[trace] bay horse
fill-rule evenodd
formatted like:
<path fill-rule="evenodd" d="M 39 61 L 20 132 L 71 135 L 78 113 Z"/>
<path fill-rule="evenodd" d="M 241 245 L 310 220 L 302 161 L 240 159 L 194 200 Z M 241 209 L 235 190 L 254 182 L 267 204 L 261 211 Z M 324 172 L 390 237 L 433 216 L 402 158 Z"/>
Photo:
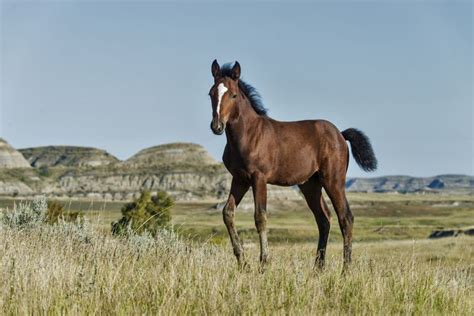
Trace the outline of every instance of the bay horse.
<path fill-rule="evenodd" d="M 255 210 L 254 217 L 260 244 L 260 262 L 262 266 L 268 261 L 267 224 L 267 183 L 282 186 L 298 186 L 314 216 L 319 230 L 319 238 L 315 266 L 323 268 L 330 227 L 330 213 L 322 194 L 323 187 L 335 208 L 343 240 L 343 249 L 344 269 L 351 262 L 352 242 L 352 234 L 354 218 L 349 206 L 345 193 L 346 174 L 349 161 L 349 151 L 346 141 L 350 143 L 353 156 L 358 165 L 365 171 L 374 171 L 377 166 L 377 161 L 368 137 L 357 129 L 349 128 L 341 132 L 330 122 L 323 120 L 309 120 L 290 122 L 277 121 L 267 116 L 267 112 L 256 89 L 241 79 L 241 68 L 239 63 L 226 64 L 221 68 L 215 59 L 211 67 L 214 83 L 209 92 L 212 105 L 212 113 L 211 130 L 217 135 L 226 134 L 227 142 L 223 155 L 223 163 L 232 176 L 229 198 L 223 209 L 223 219 L 229 234 L 234 253 L 240 266 L 245 264 L 243 248 L 234 224 L 234 211 L 247 191 L 252 187 Z"/>

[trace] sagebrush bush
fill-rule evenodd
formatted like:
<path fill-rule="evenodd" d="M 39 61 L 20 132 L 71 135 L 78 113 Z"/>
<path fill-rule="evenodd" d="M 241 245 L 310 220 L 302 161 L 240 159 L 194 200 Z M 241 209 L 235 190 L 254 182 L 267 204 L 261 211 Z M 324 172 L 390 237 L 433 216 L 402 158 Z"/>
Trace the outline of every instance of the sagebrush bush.
<path fill-rule="evenodd" d="M 11 228 L 18 228 L 18 229 L 35 227 L 44 224 L 56 224 L 65 222 L 78 223 L 83 222 L 84 220 L 83 214 L 79 212 L 69 212 L 65 210 L 63 205 L 55 201 L 47 201 L 45 197 L 39 197 L 30 202 L 21 202 L 14 205 L 13 209 L 0 212 L 0 223 Z"/>
<path fill-rule="evenodd" d="M 168 227 L 171 220 L 171 215 L 170 210 L 174 203 L 173 199 L 165 192 L 159 192 L 154 196 L 148 191 L 143 191 L 140 196 L 132 202 L 123 206 L 121 211 L 123 216 L 120 220 L 112 223 L 112 233 L 115 235 L 127 235 L 131 232 L 137 234 L 148 233 L 155 237 L 160 229 Z"/>
<path fill-rule="evenodd" d="M 45 214 L 47 209 L 47 203 L 45 197 L 40 197 L 34 199 L 31 203 L 23 202 L 18 203 L 20 204 L 15 204 L 12 210 L 8 210 L 1 212 L 1 224 L 11 228 L 17 228 L 19 229 L 32 227 L 37 226 L 43 223 L 45 218 Z"/>
<path fill-rule="evenodd" d="M 91 243 L 99 238 L 99 236 L 96 231 L 87 220 L 79 220 L 75 222 L 70 222 L 60 221 L 54 225 L 44 225 L 41 227 L 45 230 L 49 230 L 53 234 L 60 234 L 75 241 L 82 243 Z"/>

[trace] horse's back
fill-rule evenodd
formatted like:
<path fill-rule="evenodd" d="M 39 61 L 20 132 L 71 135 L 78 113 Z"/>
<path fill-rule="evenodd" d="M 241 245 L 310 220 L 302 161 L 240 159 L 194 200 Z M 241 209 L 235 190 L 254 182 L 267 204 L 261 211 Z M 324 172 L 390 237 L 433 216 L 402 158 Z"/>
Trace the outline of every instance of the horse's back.
<path fill-rule="evenodd" d="M 335 125 L 328 121 L 324 120 L 310 120 L 287 122 L 281 122 L 272 120 L 273 129 L 278 142 L 274 150 L 276 154 L 276 167 L 270 179 L 270 183 L 282 185 L 293 185 L 305 182 L 314 174 L 327 164 L 328 161 L 335 158 L 338 160 L 347 160 L 347 145 L 342 135 Z"/>
<path fill-rule="evenodd" d="M 332 123 L 326 120 L 319 119 L 317 120 L 308 120 L 284 122 L 281 121 L 271 120 L 274 127 L 275 135 L 284 143 L 289 143 L 294 145 L 290 147 L 312 146 L 317 151 L 327 146 L 334 147 L 334 146 L 339 147 L 340 146 L 347 147 L 344 138 L 338 128 Z M 290 144 L 284 144 L 288 146 Z"/>

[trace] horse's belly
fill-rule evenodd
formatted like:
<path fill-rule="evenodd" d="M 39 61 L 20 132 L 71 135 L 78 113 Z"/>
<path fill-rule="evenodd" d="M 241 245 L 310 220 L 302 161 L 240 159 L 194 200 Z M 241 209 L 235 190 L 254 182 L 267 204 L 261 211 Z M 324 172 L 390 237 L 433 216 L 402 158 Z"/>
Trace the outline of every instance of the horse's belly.
<path fill-rule="evenodd" d="M 267 179 L 267 183 L 282 186 L 291 186 L 301 184 L 307 181 L 312 175 L 318 171 L 318 163 L 314 151 L 307 151 L 302 150 L 286 155 L 282 155 L 275 159 L 258 159 L 258 157 L 250 157 L 241 164 L 229 159 L 233 155 L 227 155 L 224 160 L 224 164 L 233 177 L 239 178 L 245 181 L 251 181 L 252 174 L 256 172 L 263 173 Z"/>
<path fill-rule="evenodd" d="M 283 186 L 291 186 L 300 184 L 304 183 L 313 175 L 318 171 L 318 167 L 316 161 L 308 160 L 302 160 L 300 161 L 293 159 L 288 163 L 281 165 L 279 165 L 275 172 L 268 178 L 268 183 Z"/>
<path fill-rule="evenodd" d="M 302 174 L 296 174 L 298 175 L 293 174 L 285 176 L 281 176 L 269 178 L 268 183 L 270 184 L 282 186 L 292 186 L 302 184 L 306 182 L 313 175 L 318 171 L 316 170 L 310 172 Z"/>

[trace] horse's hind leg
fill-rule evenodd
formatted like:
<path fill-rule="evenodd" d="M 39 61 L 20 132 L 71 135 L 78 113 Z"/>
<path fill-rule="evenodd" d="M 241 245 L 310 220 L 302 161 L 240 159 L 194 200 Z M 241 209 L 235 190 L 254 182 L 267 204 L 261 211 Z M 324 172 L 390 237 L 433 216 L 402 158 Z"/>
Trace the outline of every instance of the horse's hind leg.
<path fill-rule="evenodd" d="M 258 232 L 260 241 L 260 262 L 262 269 L 267 262 L 268 258 L 268 251 L 267 230 L 266 226 L 267 220 L 266 210 L 267 204 L 267 186 L 266 180 L 262 174 L 255 172 L 257 173 L 252 174 L 252 186 L 254 198 L 255 207 L 255 211 L 254 216 L 256 228 Z"/>
<path fill-rule="evenodd" d="M 345 270 L 351 261 L 352 245 L 352 235 L 354 218 L 345 195 L 345 174 L 335 172 L 331 174 L 325 174 L 323 178 L 323 186 L 331 200 L 338 218 L 339 223 L 344 242 L 344 248 L 343 252 L 344 262 L 344 268 Z"/>
<path fill-rule="evenodd" d="M 330 228 L 330 214 L 322 193 L 322 186 L 318 176 L 316 175 L 305 183 L 299 186 L 299 187 L 305 198 L 307 203 L 313 214 L 317 223 L 319 231 L 319 238 L 315 263 L 315 267 L 321 268 L 324 267 L 326 250 Z"/>

